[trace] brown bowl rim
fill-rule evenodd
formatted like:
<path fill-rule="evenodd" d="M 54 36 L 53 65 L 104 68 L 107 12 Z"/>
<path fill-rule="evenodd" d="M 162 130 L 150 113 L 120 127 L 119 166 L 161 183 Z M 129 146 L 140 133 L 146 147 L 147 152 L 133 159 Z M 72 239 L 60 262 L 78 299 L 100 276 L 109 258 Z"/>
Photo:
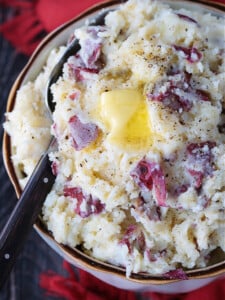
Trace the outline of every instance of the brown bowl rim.
<path fill-rule="evenodd" d="M 57 243 L 43 224 L 39 218 L 34 225 L 35 230 L 43 237 L 50 240 L 64 255 L 70 258 L 70 260 L 74 261 L 76 265 L 95 271 L 116 275 L 122 278 L 136 283 L 157 285 L 168 284 L 179 281 L 181 279 L 169 279 L 165 278 L 161 275 L 157 276 L 141 273 L 137 274 L 133 274 L 127 279 L 124 268 L 122 268 L 106 263 L 102 262 L 87 255 L 76 248 L 72 249 L 67 246 Z M 17 78 L 10 91 L 7 103 L 6 112 L 11 112 L 14 106 L 16 97 L 16 93 L 30 67 L 41 51 L 46 45 L 62 31 L 74 23 L 95 12 L 113 5 L 117 5 L 126 1 L 118 0 L 105 0 L 90 7 L 80 14 L 57 28 L 46 36 L 36 49 L 23 69 Z M 3 159 L 6 170 L 18 198 L 20 197 L 22 190 L 19 184 L 14 166 L 11 159 L 11 144 L 10 137 L 5 131 L 3 137 Z M 223 261 L 201 269 L 186 270 L 185 272 L 189 279 L 202 279 L 219 276 L 225 273 L 225 261 Z M 225 12 L 225 3 L 208 0 L 185 0 L 184 3 L 192 3 L 195 5 L 200 5 L 206 8 L 206 9 L 215 10 L 215 12 Z M 178 0 L 172 0 L 175 2 Z"/>

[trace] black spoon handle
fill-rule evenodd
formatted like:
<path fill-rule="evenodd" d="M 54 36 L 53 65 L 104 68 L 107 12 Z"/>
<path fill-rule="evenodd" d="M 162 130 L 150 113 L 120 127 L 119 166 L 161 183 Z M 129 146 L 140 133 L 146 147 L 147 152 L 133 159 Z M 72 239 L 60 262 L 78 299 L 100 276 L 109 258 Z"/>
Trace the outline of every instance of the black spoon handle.
<path fill-rule="evenodd" d="M 29 232 L 36 220 L 46 197 L 55 181 L 55 176 L 52 174 L 51 165 L 49 161 L 47 151 L 40 161 L 25 188 L 20 199 L 14 209 L 8 221 L 0 234 L 0 289 L 8 277 L 8 276 L 24 243 Z M 47 85 L 47 93 L 46 97 L 48 100 L 48 105 L 51 111 L 54 111 L 55 105 L 52 100 L 52 95 L 50 90 L 50 86 L 57 81 L 62 72 L 63 65 L 68 58 L 78 52 L 80 48 L 79 41 L 75 39 L 66 51 L 51 73 L 50 79 Z M 104 25 L 104 19 L 108 11 L 104 11 L 89 25 Z"/>
<path fill-rule="evenodd" d="M 50 191 L 55 181 L 55 177 L 52 173 L 51 164 L 48 157 L 48 153 L 46 152 L 39 162 L 25 188 L 20 198 L 10 216 L 0 235 L 0 289 L 6 280 L 27 237 L 41 210 L 44 201 L 47 195 Z"/>

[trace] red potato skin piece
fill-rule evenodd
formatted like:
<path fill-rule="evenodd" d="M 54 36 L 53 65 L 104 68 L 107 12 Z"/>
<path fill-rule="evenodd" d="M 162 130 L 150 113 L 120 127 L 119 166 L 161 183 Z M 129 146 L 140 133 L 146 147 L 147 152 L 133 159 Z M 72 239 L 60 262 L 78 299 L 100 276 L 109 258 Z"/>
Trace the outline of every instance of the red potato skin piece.
<path fill-rule="evenodd" d="M 69 197 L 73 198 L 77 200 L 77 205 L 75 209 L 75 212 L 83 218 L 86 218 L 94 214 L 99 214 L 103 212 L 105 207 L 105 206 L 99 199 L 95 199 L 91 196 L 93 195 L 88 195 L 84 194 L 82 189 L 78 187 L 69 187 L 65 186 L 63 190 L 63 193 L 65 197 Z"/>
<path fill-rule="evenodd" d="M 149 190 L 155 189 L 154 190 L 158 206 L 166 206 L 167 191 L 166 190 L 165 175 L 164 177 L 163 171 L 158 163 L 147 161 L 149 160 L 142 159 L 138 164 L 135 169 L 131 172 L 131 175 L 137 184 L 142 188 L 146 188 Z"/>
<path fill-rule="evenodd" d="M 69 128 L 73 143 L 73 146 L 78 152 L 86 147 L 91 143 L 97 139 L 99 131 L 98 126 L 93 123 L 82 123 L 79 118 L 79 117 L 75 115 L 70 118 L 69 123 Z"/>

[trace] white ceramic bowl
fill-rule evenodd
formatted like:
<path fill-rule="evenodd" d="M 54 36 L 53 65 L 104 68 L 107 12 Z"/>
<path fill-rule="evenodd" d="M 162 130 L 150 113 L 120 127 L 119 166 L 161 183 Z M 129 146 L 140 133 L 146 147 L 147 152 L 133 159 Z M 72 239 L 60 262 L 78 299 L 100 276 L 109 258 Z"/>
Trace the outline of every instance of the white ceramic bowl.
<path fill-rule="evenodd" d="M 57 243 L 53 238 L 39 219 L 34 226 L 39 235 L 46 241 L 48 245 L 56 251 L 61 256 L 72 264 L 88 272 L 102 280 L 114 286 L 125 289 L 144 291 L 142 290 L 155 291 L 165 293 L 174 293 L 187 292 L 203 286 L 221 276 L 225 273 L 225 257 L 221 258 L 215 253 L 213 262 L 207 268 L 190 270 L 186 272 L 189 280 L 180 281 L 177 279 L 166 279 L 161 276 L 154 276 L 139 274 L 132 274 L 130 278 L 126 278 L 124 269 L 101 262 L 86 255 L 78 249 L 72 249 Z M 112 0 L 103 2 L 89 9 L 72 20 L 63 25 L 47 36 L 36 50 L 12 87 L 8 100 L 7 111 L 12 111 L 14 106 L 16 95 L 16 91 L 24 84 L 29 81 L 34 79 L 41 70 L 51 49 L 66 43 L 68 38 L 74 29 L 83 25 L 87 18 L 92 19 L 103 9 L 115 9 L 121 1 Z M 190 10 L 202 10 L 210 12 L 216 15 L 225 16 L 225 5 L 215 3 L 208 1 L 172 1 L 162 1 L 170 4 L 173 7 L 179 8 L 184 7 Z M 11 145 L 9 136 L 5 133 L 3 143 L 3 152 L 5 165 L 9 176 L 13 184 L 18 198 L 21 194 L 21 190 L 15 170 L 11 160 Z"/>

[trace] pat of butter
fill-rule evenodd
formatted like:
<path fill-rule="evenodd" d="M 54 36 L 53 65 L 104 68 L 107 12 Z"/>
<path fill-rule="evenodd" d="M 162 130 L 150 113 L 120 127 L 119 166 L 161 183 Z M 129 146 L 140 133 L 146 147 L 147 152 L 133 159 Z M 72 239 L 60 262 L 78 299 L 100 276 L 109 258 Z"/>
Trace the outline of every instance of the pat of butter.
<path fill-rule="evenodd" d="M 152 135 L 150 127 L 149 115 L 147 110 L 147 106 L 144 98 L 141 92 L 137 90 L 127 89 L 122 90 L 114 90 L 102 93 L 100 102 L 101 108 L 101 115 L 104 121 L 109 129 L 108 142 L 124 148 L 131 147 L 136 149 L 141 148 L 148 146 L 152 144 Z"/>

